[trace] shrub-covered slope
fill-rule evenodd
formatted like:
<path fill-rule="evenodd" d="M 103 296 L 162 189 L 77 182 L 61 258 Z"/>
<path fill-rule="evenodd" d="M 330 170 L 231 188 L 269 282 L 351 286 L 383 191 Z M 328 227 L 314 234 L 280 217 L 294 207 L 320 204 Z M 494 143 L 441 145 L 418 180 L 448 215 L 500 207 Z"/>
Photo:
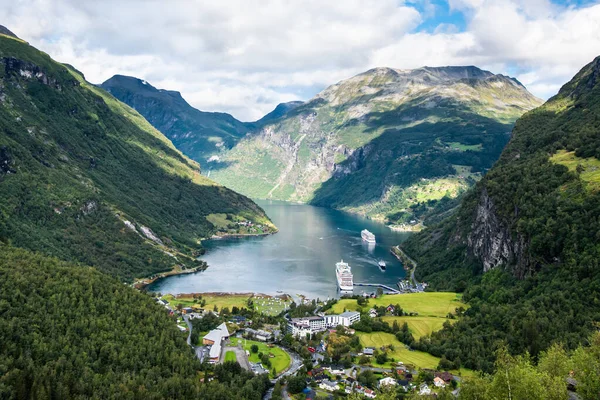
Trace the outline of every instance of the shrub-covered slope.
<path fill-rule="evenodd" d="M 600 57 L 583 69 L 553 97 L 542 106 L 526 114 L 516 123 L 511 140 L 497 163 L 480 183 L 465 198 L 457 215 L 412 238 L 403 246 L 418 262 L 417 277 L 433 284 L 436 289 L 466 290 L 464 297 L 471 305 L 466 317 L 453 326 L 433 335 L 431 342 L 423 341 L 422 346 L 436 354 L 465 363 L 467 367 L 491 368 L 493 347 L 501 340 L 506 341 L 513 352 L 528 351 L 535 356 L 553 341 L 563 342 L 569 347 L 574 347 L 594 330 L 600 320 L 600 169 Z"/>
<path fill-rule="evenodd" d="M 195 258 L 201 251 L 200 239 L 211 235 L 221 228 L 208 221 L 211 214 L 225 213 L 257 222 L 274 229 L 262 210 L 250 200 L 201 176 L 198 164 L 183 156 L 167 139 L 136 112 L 104 91 L 86 82 L 81 74 L 70 67 L 57 63 L 45 54 L 16 38 L 0 34 L 0 241 L 95 267 L 127 280 L 170 269 L 175 265 L 188 267 L 196 264 Z"/>

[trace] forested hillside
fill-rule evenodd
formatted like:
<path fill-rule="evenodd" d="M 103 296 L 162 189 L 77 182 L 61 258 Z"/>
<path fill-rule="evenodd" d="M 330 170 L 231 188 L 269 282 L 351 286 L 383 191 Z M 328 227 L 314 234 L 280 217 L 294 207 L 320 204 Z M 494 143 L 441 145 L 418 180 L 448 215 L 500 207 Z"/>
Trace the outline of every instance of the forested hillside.
<path fill-rule="evenodd" d="M 391 223 L 407 223 L 413 220 L 424 220 L 428 212 L 435 207 L 444 212 L 457 204 L 452 202 L 474 184 L 497 159 L 508 140 L 513 122 L 525 112 L 540 104 L 517 80 L 469 66 L 461 67 L 425 67 L 412 70 L 376 68 L 330 86 L 309 101 L 290 110 L 261 127 L 259 131 L 246 136 L 217 163 L 210 163 L 211 178 L 251 197 L 299 201 L 360 213 Z"/>
<path fill-rule="evenodd" d="M 592 332 L 600 321 L 600 174 L 600 57 L 586 66 L 552 98 L 542 106 L 526 114 L 516 123 L 512 138 L 497 164 L 464 200 L 456 216 L 412 238 L 403 246 L 418 262 L 417 277 L 431 283 L 435 289 L 464 291 L 464 298 L 471 306 L 463 319 L 420 342 L 420 348 L 471 368 L 493 369 L 493 351 L 502 342 L 506 342 L 513 353 L 529 352 L 534 357 L 556 340 L 573 349 Z"/>
<path fill-rule="evenodd" d="M 268 378 L 242 372 L 238 364 L 215 367 L 201 366 L 185 340 L 187 333 L 181 333 L 163 308 L 150 297 L 92 268 L 76 266 L 58 260 L 0 244 L 0 391 L 0 399 L 198 399 L 237 399 L 260 400 L 269 385 Z M 201 376 L 216 377 L 216 382 L 201 384 Z"/>
<path fill-rule="evenodd" d="M 263 224 L 267 231 L 275 229 L 262 210 L 250 200 L 201 176 L 198 164 L 184 156 L 167 139 L 136 112 L 104 91 L 86 82 L 81 74 L 69 66 L 62 65 L 17 38 L 0 34 L 0 194 L 0 241 L 95 267 L 126 280 L 168 270 L 177 265 L 186 268 L 197 265 L 196 257 L 202 252 L 200 240 L 222 229 L 213 217 L 228 214 L 231 219 L 248 220 Z"/>

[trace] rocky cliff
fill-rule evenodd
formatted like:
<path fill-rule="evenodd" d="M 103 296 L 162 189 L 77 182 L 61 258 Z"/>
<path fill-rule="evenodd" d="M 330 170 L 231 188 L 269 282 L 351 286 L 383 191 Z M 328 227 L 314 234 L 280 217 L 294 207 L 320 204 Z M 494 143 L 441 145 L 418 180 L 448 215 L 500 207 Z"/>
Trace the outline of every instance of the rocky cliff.
<path fill-rule="evenodd" d="M 449 204 L 475 182 L 495 161 L 509 138 L 512 125 L 521 114 L 541 103 L 516 80 L 473 67 L 426 67 L 413 70 L 377 68 L 330 86 L 309 101 L 288 111 L 282 116 L 243 139 L 217 162 L 209 164 L 213 179 L 253 197 L 300 201 L 357 212 L 394 223 L 405 223 L 422 217 L 440 202 Z"/>

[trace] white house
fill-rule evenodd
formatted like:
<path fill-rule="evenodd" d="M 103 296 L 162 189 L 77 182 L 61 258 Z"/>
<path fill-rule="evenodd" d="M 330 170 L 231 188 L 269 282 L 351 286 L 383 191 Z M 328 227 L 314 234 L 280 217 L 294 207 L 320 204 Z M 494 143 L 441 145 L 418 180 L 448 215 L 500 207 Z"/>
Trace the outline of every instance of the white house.
<path fill-rule="evenodd" d="M 323 380 L 319 385 L 320 388 L 324 390 L 326 390 L 332 392 L 336 391 L 340 389 L 339 385 L 335 382 L 328 380 Z"/>
<path fill-rule="evenodd" d="M 419 394 L 422 395 L 429 395 L 431 394 L 431 390 L 428 386 L 428 385 L 424 383 L 420 387 Z"/>
<path fill-rule="evenodd" d="M 380 387 L 389 386 L 393 386 L 397 385 L 397 382 L 394 378 L 390 377 L 385 377 L 387 378 L 380 379 L 378 385 Z"/>

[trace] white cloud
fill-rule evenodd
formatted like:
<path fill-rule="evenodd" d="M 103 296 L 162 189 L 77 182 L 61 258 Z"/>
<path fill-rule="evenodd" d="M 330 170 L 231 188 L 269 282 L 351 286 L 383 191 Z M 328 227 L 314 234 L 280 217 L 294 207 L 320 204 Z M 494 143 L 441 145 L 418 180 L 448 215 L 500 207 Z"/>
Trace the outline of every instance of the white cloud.
<path fill-rule="evenodd" d="M 549 97 L 580 68 L 600 52 L 600 5 L 582 9 L 559 7 L 545 0 L 450 0 L 450 9 L 464 13 L 467 23 L 466 32 L 457 32 L 455 25 L 444 23 L 431 33 L 413 31 L 426 18 L 436 18 L 436 9 L 428 0 L 329 1 L 311 0 L 223 0 L 219 1 L 109 0 L 0 0 L 0 20 L 18 35 L 52 55 L 55 59 L 73 64 L 92 82 L 101 82 L 117 73 L 140 77 L 159 87 L 180 91 L 189 102 L 203 110 L 229 112 L 244 120 L 256 119 L 272 109 L 278 102 L 298 99 L 298 88 L 324 87 L 374 66 L 411 68 L 427 65 L 476 65 L 501 73 L 512 72 L 538 96 Z M 415 9 L 417 4 L 424 12 L 423 16 Z"/>

